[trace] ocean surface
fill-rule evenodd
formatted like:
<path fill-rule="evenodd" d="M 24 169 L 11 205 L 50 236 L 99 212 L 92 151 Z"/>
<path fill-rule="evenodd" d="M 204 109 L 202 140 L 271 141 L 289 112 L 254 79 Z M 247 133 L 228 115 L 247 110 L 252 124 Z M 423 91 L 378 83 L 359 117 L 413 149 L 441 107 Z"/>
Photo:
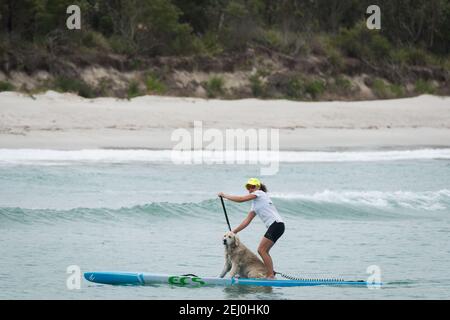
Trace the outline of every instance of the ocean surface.
<path fill-rule="evenodd" d="M 88 150 L 80 151 L 14 150 L 2 149 L 0 153 L 0 299 L 419 299 L 450 299 L 450 149 L 442 149 L 314 152 L 286 152 L 281 154 L 278 174 L 260 177 L 260 165 L 216 164 L 175 165 L 166 151 L 132 150 Z M 219 287 L 187 288 L 165 285 L 144 287 L 100 285 L 81 280 L 80 289 L 68 290 L 68 266 L 78 265 L 81 271 L 127 271 L 180 274 L 193 273 L 202 276 L 218 276 L 224 264 L 222 237 L 227 227 L 217 193 L 245 194 L 244 182 L 252 176 L 259 176 L 268 187 L 272 199 L 286 223 L 286 232 L 271 251 L 276 270 L 290 275 L 302 277 L 339 277 L 356 280 L 368 279 L 367 267 L 376 266 L 381 270 L 382 289 L 331 287 L 262 288 Z M 249 227 L 240 233 L 241 240 L 255 252 L 266 227 L 256 217 Z M 236 204 L 226 201 L 231 224 L 235 226 L 246 216 L 251 203 Z"/>

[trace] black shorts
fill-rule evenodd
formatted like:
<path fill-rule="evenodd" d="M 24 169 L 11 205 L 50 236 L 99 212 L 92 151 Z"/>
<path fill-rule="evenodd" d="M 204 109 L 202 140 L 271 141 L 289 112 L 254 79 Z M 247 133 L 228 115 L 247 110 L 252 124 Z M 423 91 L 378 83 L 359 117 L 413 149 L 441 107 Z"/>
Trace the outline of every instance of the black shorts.
<path fill-rule="evenodd" d="M 268 229 L 264 236 L 266 238 L 270 240 L 275 243 L 283 234 L 285 230 L 285 226 L 283 222 L 275 222 L 271 224 Z"/>

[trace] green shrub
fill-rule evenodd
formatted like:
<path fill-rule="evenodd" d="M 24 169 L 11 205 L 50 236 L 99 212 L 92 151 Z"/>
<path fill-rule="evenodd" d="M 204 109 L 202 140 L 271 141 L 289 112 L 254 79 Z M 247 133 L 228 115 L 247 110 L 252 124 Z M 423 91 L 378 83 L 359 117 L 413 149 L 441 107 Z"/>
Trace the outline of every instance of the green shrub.
<path fill-rule="evenodd" d="M 253 95 L 256 97 L 261 97 L 264 95 L 265 91 L 264 85 L 259 75 L 258 74 L 254 74 L 256 75 L 253 75 L 249 78 Z"/>
<path fill-rule="evenodd" d="M 325 89 L 325 83 L 321 80 L 312 80 L 314 81 L 307 82 L 305 86 L 305 93 L 310 95 L 313 99 L 315 99 L 322 95 L 324 93 Z"/>
<path fill-rule="evenodd" d="M 148 74 L 146 81 L 146 85 L 148 93 L 152 94 L 156 94 L 155 93 L 160 95 L 164 94 L 167 90 L 166 86 L 161 82 L 159 78 L 152 74 L 150 74 L 149 76 Z"/>
<path fill-rule="evenodd" d="M 193 54 L 198 52 L 200 48 L 199 47 L 200 43 L 196 39 L 191 33 L 190 28 L 187 24 L 180 26 L 177 30 L 178 35 L 175 36 L 171 41 L 167 41 L 167 47 L 165 50 L 161 50 L 161 54 L 170 55 L 172 52 L 176 55 L 188 55 Z"/>
<path fill-rule="evenodd" d="M 271 71 L 267 69 L 258 69 L 256 75 L 259 77 L 268 77 L 271 73 Z"/>
<path fill-rule="evenodd" d="M 90 48 L 96 48 L 105 51 L 110 51 L 110 46 L 107 39 L 100 33 L 92 31 L 88 31 L 85 33 L 83 33 L 82 44 L 87 47 Z"/>
<path fill-rule="evenodd" d="M 336 41 L 336 45 L 337 45 L 348 55 L 357 58 L 361 57 L 365 54 L 364 50 L 363 41 L 361 34 L 359 33 L 357 29 L 343 29 L 337 37 Z"/>
<path fill-rule="evenodd" d="M 336 69 L 341 70 L 344 66 L 344 61 L 341 53 L 337 49 L 333 48 L 327 51 L 327 56 L 328 60 L 332 66 Z"/>
<path fill-rule="evenodd" d="M 372 33 L 372 35 L 369 39 L 368 44 L 367 42 L 368 48 L 371 54 L 369 55 L 373 61 L 379 61 L 385 59 L 390 53 L 392 49 L 390 42 L 383 36 L 380 33 L 376 32 L 377 33 Z"/>
<path fill-rule="evenodd" d="M 133 70 L 139 70 L 143 68 L 144 68 L 144 63 L 141 59 L 136 57 L 131 57 L 129 61 L 130 68 Z"/>
<path fill-rule="evenodd" d="M 195 51 L 193 29 L 188 23 L 181 22 L 183 13 L 172 1 L 166 0 L 153 0 L 151 1 L 138 1 L 139 5 L 137 7 L 134 1 L 125 1 L 122 6 L 130 6 L 132 10 L 136 10 L 135 15 L 141 23 L 142 28 L 138 29 L 134 40 L 136 43 L 140 53 L 155 55 L 184 55 L 191 54 Z"/>
<path fill-rule="evenodd" d="M 335 80 L 335 87 L 339 89 L 348 92 L 352 90 L 352 85 L 351 81 L 341 76 L 338 76 Z"/>
<path fill-rule="evenodd" d="M 80 79 L 75 79 L 62 76 L 55 79 L 54 84 L 55 90 L 62 92 L 70 92 L 75 93 L 82 97 L 89 98 L 95 97 L 94 91 L 91 88 L 87 83 Z"/>
<path fill-rule="evenodd" d="M 263 36 L 263 40 L 267 46 L 269 46 L 271 48 L 277 49 L 281 47 L 283 43 L 282 35 L 280 31 L 274 30 L 271 29 L 264 32 Z"/>
<path fill-rule="evenodd" d="M 213 57 L 222 53 L 224 50 L 219 41 L 218 40 L 218 35 L 213 32 L 209 31 L 204 35 L 199 35 L 191 38 L 191 42 L 190 44 L 191 48 L 190 50 L 192 54 L 203 56 Z"/>
<path fill-rule="evenodd" d="M 123 37 L 117 36 L 111 36 L 113 37 L 109 38 L 109 42 L 110 46 L 114 53 L 128 55 L 134 55 L 136 52 L 136 45 L 129 40 Z"/>
<path fill-rule="evenodd" d="M 415 86 L 415 92 L 421 94 L 435 94 L 436 92 L 436 88 L 431 81 L 427 81 L 422 79 L 420 79 L 416 81 Z"/>
<path fill-rule="evenodd" d="M 206 89 L 208 97 L 213 98 L 224 94 L 224 82 L 223 78 L 216 76 L 211 77 L 206 84 Z"/>
<path fill-rule="evenodd" d="M 343 76 L 339 75 L 327 85 L 327 88 L 330 92 L 340 96 L 341 95 L 346 95 L 348 96 L 352 94 L 359 89 L 358 88 L 358 87 L 353 85 L 351 81 Z"/>
<path fill-rule="evenodd" d="M 428 64 L 436 66 L 442 68 L 446 70 L 450 70 L 450 55 L 446 56 L 442 56 L 430 54 L 427 54 L 427 58 Z"/>
<path fill-rule="evenodd" d="M 321 80 L 316 80 L 306 81 L 301 78 L 293 78 L 288 82 L 287 89 L 287 94 L 288 98 L 291 98 L 296 100 L 305 99 L 316 99 L 322 95 L 325 91 L 326 87 L 325 83 Z"/>
<path fill-rule="evenodd" d="M 441 65 L 444 69 L 449 70 L 450 70 L 450 58 L 447 58 L 447 60 L 442 60 Z"/>
<path fill-rule="evenodd" d="M 392 51 L 391 54 L 391 58 L 394 63 L 402 65 L 407 65 L 409 64 L 408 59 L 408 54 L 407 49 L 403 48 L 402 48 Z"/>
<path fill-rule="evenodd" d="M 113 86 L 113 82 L 111 79 L 105 78 L 101 78 L 96 88 L 96 92 L 98 96 L 107 96 L 111 94 Z"/>
<path fill-rule="evenodd" d="M 382 34 L 377 31 L 369 30 L 364 24 L 360 24 L 351 29 L 342 29 L 335 40 L 335 45 L 341 49 L 346 54 L 351 57 L 374 62 L 381 61 L 390 55 L 392 48 L 390 43 Z"/>
<path fill-rule="evenodd" d="M 393 97 L 398 98 L 403 97 L 405 94 L 404 88 L 399 84 L 391 84 L 389 87 L 390 90 L 393 96 Z"/>
<path fill-rule="evenodd" d="M 394 62 L 403 65 L 424 65 L 428 64 L 433 63 L 433 59 L 428 53 L 421 49 L 417 48 L 402 48 L 395 50 L 391 53 L 391 57 Z"/>
<path fill-rule="evenodd" d="M 423 50 L 418 48 L 414 48 L 407 51 L 407 60 L 408 64 L 415 65 L 425 65 L 429 63 L 431 59 L 430 58 L 428 54 Z"/>
<path fill-rule="evenodd" d="M 134 98 L 135 97 L 141 96 L 142 94 L 139 88 L 139 83 L 135 81 L 131 81 L 133 82 L 130 82 L 127 93 L 127 98 L 130 99 Z"/>
<path fill-rule="evenodd" d="M 313 53 L 320 55 L 325 57 L 332 66 L 336 69 L 340 70 L 344 66 L 344 62 L 342 54 L 340 50 L 336 46 L 333 41 L 329 36 L 325 35 L 318 35 L 313 38 L 310 45 Z"/>
<path fill-rule="evenodd" d="M 371 87 L 375 95 L 380 98 L 389 98 L 389 88 L 387 84 L 381 79 L 378 79 L 378 78 L 374 80 Z"/>
<path fill-rule="evenodd" d="M 8 82 L 0 81 L 0 92 L 5 91 L 14 91 L 15 89 L 14 85 L 12 85 L 12 84 Z"/>
<path fill-rule="evenodd" d="M 295 99 L 300 99 L 304 97 L 304 84 L 301 78 L 293 78 L 288 82 L 287 87 L 286 93 L 288 98 Z"/>
<path fill-rule="evenodd" d="M 288 31 L 282 32 L 278 30 L 270 30 L 266 31 L 258 30 L 253 36 L 255 42 L 260 43 L 269 48 L 277 52 L 281 52 L 290 55 L 308 55 L 311 53 L 311 49 L 308 43 L 309 39 L 309 35 L 298 32 Z"/>
<path fill-rule="evenodd" d="M 220 40 L 227 49 L 232 50 L 240 50 L 245 48 L 253 33 L 253 22 L 250 18 L 250 13 L 245 4 L 241 1 L 233 1 L 227 1 L 227 3 L 222 10 L 228 18 L 223 23 L 220 32 Z"/>
<path fill-rule="evenodd" d="M 374 93 L 377 97 L 385 99 L 390 98 L 396 98 L 403 97 L 405 93 L 404 88 L 399 84 L 389 84 L 384 81 L 384 80 L 378 78 L 373 81 L 373 82 L 371 86 Z"/>

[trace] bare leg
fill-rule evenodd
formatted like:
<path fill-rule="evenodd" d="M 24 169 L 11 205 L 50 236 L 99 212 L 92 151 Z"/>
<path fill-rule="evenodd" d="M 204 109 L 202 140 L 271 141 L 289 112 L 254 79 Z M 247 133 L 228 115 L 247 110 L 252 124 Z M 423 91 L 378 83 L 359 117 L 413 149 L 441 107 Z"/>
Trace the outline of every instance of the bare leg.
<path fill-rule="evenodd" d="M 258 248 L 258 252 L 262 259 L 266 267 L 267 271 L 267 277 L 270 278 L 274 278 L 273 262 L 271 257 L 269 254 L 270 249 L 271 249 L 274 244 L 274 242 L 264 237 L 263 237 Z"/>

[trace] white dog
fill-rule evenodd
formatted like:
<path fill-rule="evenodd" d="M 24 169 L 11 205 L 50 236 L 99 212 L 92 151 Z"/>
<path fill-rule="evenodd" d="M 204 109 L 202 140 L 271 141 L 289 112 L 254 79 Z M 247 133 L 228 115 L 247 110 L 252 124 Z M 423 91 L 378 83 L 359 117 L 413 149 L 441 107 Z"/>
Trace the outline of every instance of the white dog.
<path fill-rule="evenodd" d="M 223 236 L 223 243 L 225 247 L 225 266 L 220 276 L 222 279 L 229 270 L 230 272 L 230 276 L 234 277 L 238 275 L 243 278 L 265 278 L 266 276 L 267 270 L 263 262 L 245 246 L 240 241 L 237 235 L 230 231 Z"/>

